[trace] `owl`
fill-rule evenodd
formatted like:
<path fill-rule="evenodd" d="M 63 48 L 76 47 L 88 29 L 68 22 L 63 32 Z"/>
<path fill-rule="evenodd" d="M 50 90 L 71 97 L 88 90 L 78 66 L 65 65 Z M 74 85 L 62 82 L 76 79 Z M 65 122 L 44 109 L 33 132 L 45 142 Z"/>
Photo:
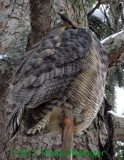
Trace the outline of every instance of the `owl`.
<path fill-rule="evenodd" d="M 10 89 L 7 100 L 9 105 L 13 106 L 13 111 L 11 115 L 9 120 L 8 127 L 12 125 L 12 137 L 16 134 L 20 127 L 26 134 L 30 135 L 41 132 L 43 129 L 48 128 L 52 131 L 53 130 L 61 130 L 61 126 L 63 119 L 63 111 L 65 102 L 72 105 L 72 112 L 74 128 L 74 133 L 79 134 L 89 126 L 97 114 L 103 100 L 106 76 L 108 64 L 108 58 L 107 53 L 103 50 L 101 45 L 91 30 L 82 28 L 77 28 L 63 15 L 59 14 L 63 21 L 63 25 L 58 29 L 56 29 L 48 35 L 43 39 L 41 40 L 40 44 L 37 49 L 29 51 L 24 58 L 20 65 L 17 69 L 13 77 Z"/>

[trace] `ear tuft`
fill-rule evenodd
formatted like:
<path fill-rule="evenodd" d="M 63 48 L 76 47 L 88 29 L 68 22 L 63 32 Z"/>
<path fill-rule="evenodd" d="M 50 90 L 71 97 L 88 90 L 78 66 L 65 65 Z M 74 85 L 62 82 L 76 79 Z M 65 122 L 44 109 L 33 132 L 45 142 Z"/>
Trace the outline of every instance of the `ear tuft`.
<path fill-rule="evenodd" d="M 63 20 L 65 28 L 76 29 L 78 29 L 71 23 L 72 22 L 68 19 L 63 15 L 59 13 L 57 14 L 59 14 L 61 19 Z"/>

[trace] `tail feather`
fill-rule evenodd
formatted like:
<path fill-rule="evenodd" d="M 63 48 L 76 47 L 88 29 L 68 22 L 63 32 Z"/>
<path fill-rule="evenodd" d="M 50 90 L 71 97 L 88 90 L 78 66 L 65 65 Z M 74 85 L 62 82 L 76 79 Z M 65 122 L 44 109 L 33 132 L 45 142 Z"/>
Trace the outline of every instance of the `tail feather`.
<path fill-rule="evenodd" d="M 23 109 L 24 108 L 19 109 L 21 108 L 17 108 L 16 110 L 12 115 L 7 125 L 6 129 L 8 130 L 9 127 L 12 126 L 12 130 L 14 130 L 12 132 L 11 139 L 15 136 L 19 129 L 22 121 Z"/>

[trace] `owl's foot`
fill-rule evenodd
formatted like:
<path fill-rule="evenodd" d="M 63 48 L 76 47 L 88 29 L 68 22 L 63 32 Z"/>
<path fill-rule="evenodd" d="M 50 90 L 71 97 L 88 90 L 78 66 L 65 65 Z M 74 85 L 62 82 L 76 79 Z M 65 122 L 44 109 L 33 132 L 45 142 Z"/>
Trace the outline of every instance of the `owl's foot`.
<path fill-rule="evenodd" d="M 41 133 L 39 132 L 45 128 L 47 123 L 47 119 L 43 118 L 45 119 L 43 119 L 40 121 L 29 130 L 26 132 L 28 135 L 33 135 L 37 133 Z"/>

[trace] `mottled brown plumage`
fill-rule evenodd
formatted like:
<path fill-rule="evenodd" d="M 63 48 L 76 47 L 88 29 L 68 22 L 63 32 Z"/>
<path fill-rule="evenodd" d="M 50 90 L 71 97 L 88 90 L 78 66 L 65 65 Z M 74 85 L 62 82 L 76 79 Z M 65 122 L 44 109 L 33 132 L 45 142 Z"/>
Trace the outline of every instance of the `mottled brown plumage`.
<path fill-rule="evenodd" d="M 12 135 L 13 137 L 20 127 L 28 134 L 33 134 L 44 129 L 47 125 L 50 130 L 54 129 L 58 130 L 61 128 L 60 123 L 62 122 L 63 114 L 63 105 L 62 105 L 65 101 L 73 106 L 74 130 L 75 133 L 79 133 L 85 129 L 89 126 L 96 115 L 101 105 L 103 99 L 105 82 L 107 69 L 107 54 L 103 50 L 101 45 L 90 30 L 81 28 L 77 29 L 69 22 L 68 27 L 49 34 L 46 38 L 42 40 L 40 45 L 35 52 L 29 52 L 17 70 L 13 78 L 12 86 L 9 94 L 8 101 L 13 107 L 14 105 L 14 110 L 10 119 L 8 126 L 11 124 L 13 125 L 13 133 Z"/>

